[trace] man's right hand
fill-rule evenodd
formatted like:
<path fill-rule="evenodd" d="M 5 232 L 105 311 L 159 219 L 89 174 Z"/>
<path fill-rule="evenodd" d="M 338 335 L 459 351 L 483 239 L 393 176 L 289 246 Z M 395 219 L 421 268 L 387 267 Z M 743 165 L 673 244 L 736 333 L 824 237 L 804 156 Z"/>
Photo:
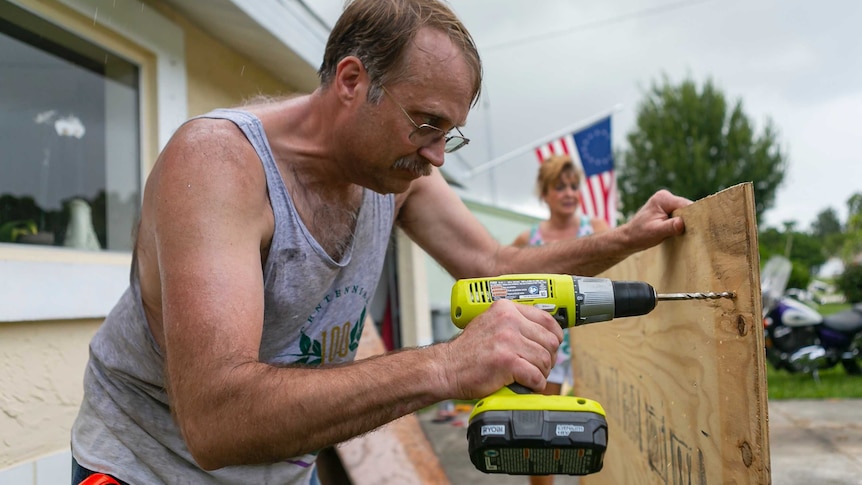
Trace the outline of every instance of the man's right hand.
<path fill-rule="evenodd" d="M 679 235 L 684 232 L 684 221 L 679 217 L 673 217 L 672 213 L 676 210 L 691 204 L 691 200 L 675 195 L 666 190 L 660 190 L 653 195 L 638 211 L 630 221 L 619 228 L 626 231 L 632 249 L 642 250 L 655 246 L 668 237 Z"/>
<path fill-rule="evenodd" d="M 557 350 L 563 338 L 563 332 L 558 323 L 549 313 L 528 305 L 518 304 L 508 300 L 500 300 L 491 305 L 489 309 L 471 321 L 460 335 L 443 345 L 447 346 L 445 371 L 451 397 L 458 399 L 474 399 L 484 397 L 506 385 L 517 382 L 538 392 L 544 389 L 547 376 L 555 363 Z"/>

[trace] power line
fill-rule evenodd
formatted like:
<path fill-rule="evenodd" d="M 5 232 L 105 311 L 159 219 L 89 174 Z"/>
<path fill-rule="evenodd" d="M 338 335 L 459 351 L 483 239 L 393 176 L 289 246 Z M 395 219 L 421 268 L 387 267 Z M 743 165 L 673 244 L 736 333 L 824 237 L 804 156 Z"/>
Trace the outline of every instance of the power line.
<path fill-rule="evenodd" d="M 711 1 L 712 0 L 684 0 L 678 2 L 666 4 L 592 22 L 589 22 L 572 27 L 564 29 L 546 32 L 513 40 L 504 41 L 500 43 L 481 47 L 482 52 L 509 47 L 516 45 L 522 45 L 550 38 L 562 36 L 576 32 L 589 30 L 630 20 L 649 17 Z"/>

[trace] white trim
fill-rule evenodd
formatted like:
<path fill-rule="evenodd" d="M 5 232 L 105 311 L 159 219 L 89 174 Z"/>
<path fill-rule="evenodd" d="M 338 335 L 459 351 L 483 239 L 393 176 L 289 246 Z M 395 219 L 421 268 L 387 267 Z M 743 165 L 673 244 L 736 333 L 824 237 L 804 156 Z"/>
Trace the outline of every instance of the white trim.
<path fill-rule="evenodd" d="M 278 79 L 290 85 L 293 90 L 311 92 L 319 86 L 317 67 L 322 59 L 330 29 L 314 12 L 306 8 L 304 0 L 161 0 L 221 42 L 260 66 Z"/>
<path fill-rule="evenodd" d="M 0 484 L 33 484 L 37 485 L 50 484 L 70 483 L 72 478 L 70 464 L 72 459 L 71 450 L 67 449 L 14 465 L 10 468 L 0 470 Z"/>
<path fill-rule="evenodd" d="M 244 12 L 260 26 L 267 31 L 311 66 L 317 66 L 322 60 L 329 31 L 327 27 L 320 24 L 305 8 L 294 2 L 286 2 L 279 0 L 256 0 L 252 2 L 241 0 L 230 0 L 235 6 Z"/>
<path fill-rule="evenodd" d="M 154 53 L 156 58 L 158 141 L 158 150 L 162 150 L 174 132 L 188 118 L 188 107 L 184 34 L 182 29 L 140 1 L 111 2 L 95 0 L 58 0 L 62 3 L 115 32 Z M 142 163 L 142 169 L 148 164 Z"/>
<path fill-rule="evenodd" d="M 0 309 L 0 322 L 35 321 L 69 319 L 104 318 L 128 285 L 131 256 L 117 253 L 110 254 L 88 253 L 83 251 L 48 248 L 28 248 L 17 251 L 15 247 L 8 249 L 14 258 L 0 260 Z M 14 259 L 16 253 L 34 256 L 43 251 L 48 260 Z M 62 256 L 68 261 L 59 261 Z"/>

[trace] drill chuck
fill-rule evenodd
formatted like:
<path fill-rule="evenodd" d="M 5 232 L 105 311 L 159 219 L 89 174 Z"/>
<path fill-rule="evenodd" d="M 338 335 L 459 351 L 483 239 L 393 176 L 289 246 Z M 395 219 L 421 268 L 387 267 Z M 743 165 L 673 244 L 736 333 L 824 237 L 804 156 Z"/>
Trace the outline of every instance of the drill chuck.
<path fill-rule="evenodd" d="M 645 315 L 650 312 L 655 308 L 657 301 L 657 295 L 655 289 L 647 283 L 636 281 L 613 281 L 613 291 L 615 303 L 614 318 Z"/>
<path fill-rule="evenodd" d="M 577 325 L 611 320 L 615 318 L 644 315 L 655 309 L 657 300 L 654 288 L 647 283 L 638 281 L 614 281 L 603 278 L 581 277 L 573 277 L 577 304 Z"/>

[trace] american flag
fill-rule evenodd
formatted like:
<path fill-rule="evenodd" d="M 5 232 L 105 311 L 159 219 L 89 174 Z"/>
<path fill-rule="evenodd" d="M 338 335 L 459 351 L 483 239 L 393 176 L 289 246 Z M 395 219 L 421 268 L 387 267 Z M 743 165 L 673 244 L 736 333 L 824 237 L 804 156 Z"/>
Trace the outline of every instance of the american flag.
<path fill-rule="evenodd" d="M 612 227 L 616 227 L 617 211 L 617 194 L 613 156 L 611 145 L 611 130 L 610 116 L 580 130 L 535 148 L 536 155 L 540 163 L 552 155 L 568 154 L 576 166 L 580 167 L 584 174 L 580 189 L 582 210 L 587 216 L 603 219 Z"/>

